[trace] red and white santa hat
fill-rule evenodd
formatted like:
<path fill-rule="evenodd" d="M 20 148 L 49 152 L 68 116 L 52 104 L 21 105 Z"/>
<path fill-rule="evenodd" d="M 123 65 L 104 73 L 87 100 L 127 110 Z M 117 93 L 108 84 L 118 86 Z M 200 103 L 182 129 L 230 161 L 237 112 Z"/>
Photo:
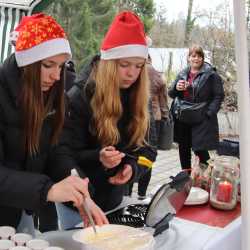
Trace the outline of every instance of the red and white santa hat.
<path fill-rule="evenodd" d="M 15 44 L 15 55 L 17 63 L 19 67 L 25 66 L 31 64 L 49 57 L 64 53 L 68 54 L 71 58 L 71 51 L 69 43 L 64 30 L 53 18 L 42 13 L 38 13 L 31 16 L 23 17 L 19 24 L 12 33 L 10 38 L 12 43 Z"/>
<path fill-rule="evenodd" d="M 123 11 L 116 16 L 113 21 L 111 25 L 102 42 L 101 49 L 101 59 L 105 60 L 116 59 L 127 57 L 140 57 L 147 58 L 148 54 L 148 48 L 143 24 L 138 16 L 132 12 L 128 11 Z"/>

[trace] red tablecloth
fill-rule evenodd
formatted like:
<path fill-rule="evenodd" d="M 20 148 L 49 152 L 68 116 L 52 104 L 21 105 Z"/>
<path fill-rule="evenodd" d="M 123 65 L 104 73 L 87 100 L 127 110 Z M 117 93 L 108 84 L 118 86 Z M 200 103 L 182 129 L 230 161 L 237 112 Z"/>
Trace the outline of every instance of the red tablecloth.
<path fill-rule="evenodd" d="M 185 206 L 178 212 L 176 216 L 180 218 L 197 222 L 205 224 L 212 226 L 221 227 L 223 228 L 235 219 L 240 216 L 241 212 L 240 204 L 239 202 L 235 209 L 230 211 L 220 210 L 214 208 L 209 205 L 210 204 L 191 206 Z"/>

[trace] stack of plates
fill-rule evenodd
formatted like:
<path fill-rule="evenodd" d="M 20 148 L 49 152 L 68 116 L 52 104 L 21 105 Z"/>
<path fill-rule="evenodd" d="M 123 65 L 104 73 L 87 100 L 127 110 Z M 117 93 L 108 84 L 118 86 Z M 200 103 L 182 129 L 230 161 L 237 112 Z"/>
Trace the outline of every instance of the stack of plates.
<path fill-rule="evenodd" d="M 209 197 L 209 193 L 203 189 L 202 189 L 198 187 L 192 187 L 188 196 L 184 204 L 185 205 L 197 205 L 204 204 L 208 201 Z"/>

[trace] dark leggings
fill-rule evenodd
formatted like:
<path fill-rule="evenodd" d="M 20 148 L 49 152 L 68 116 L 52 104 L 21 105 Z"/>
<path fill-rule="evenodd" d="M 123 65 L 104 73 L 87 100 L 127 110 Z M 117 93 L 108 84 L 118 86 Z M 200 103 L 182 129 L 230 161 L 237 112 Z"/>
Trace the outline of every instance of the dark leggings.
<path fill-rule="evenodd" d="M 181 142 L 179 142 L 179 156 L 182 169 L 190 169 L 191 167 L 191 158 L 192 140 L 191 127 L 184 127 L 185 133 L 183 133 L 183 136 Z M 199 151 L 194 151 L 194 154 L 199 157 L 200 162 L 203 163 L 207 164 L 207 162 L 210 158 L 209 154 L 207 150 L 197 150 Z"/>
<path fill-rule="evenodd" d="M 139 178 L 138 183 L 138 195 L 141 196 L 145 196 L 146 194 L 147 188 L 149 184 L 151 178 L 152 170 L 151 168 L 150 170 L 149 170 Z M 133 188 L 133 183 L 132 183 L 128 185 L 128 193 L 125 193 L 125 195 L 130 195 L 131 197 Z"/>
<path fill-rule="evenodd" d="M 184 144 L 179 144 L 179 155 L 182 169 L 190 169 L 191 167 L 191 148 Z M 207 162 L 210 158 L 208 151 L 204 150 L 199 150 L 201 151 L 194 151 L 194 154 L 199 157 L 200 162 L 203 163 L 207 164 Z"/>
<path fill-rule="evenodd" d="M 143 175 L 141 177 L 138 182 L 138 195 L 143 196 L 147 195 L 146 194 L 147 188 L 149 184 L 151 178 L 152 170 L 151 168 L 150 170 L 149 170 Z"/>

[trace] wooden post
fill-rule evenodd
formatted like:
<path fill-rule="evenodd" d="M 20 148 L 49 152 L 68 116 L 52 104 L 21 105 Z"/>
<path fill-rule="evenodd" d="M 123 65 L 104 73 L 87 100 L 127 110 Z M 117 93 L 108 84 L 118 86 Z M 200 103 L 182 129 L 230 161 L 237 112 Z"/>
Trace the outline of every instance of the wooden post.
<path fill-rule="evenodd" d="M 250 249 L 250 194 L 249 196 L 250 188 L 250 158 L 249 154 L 250 150 L 250 123 L 249 112 L 250 108 L 249 87 L 249 71 L 248 60 L 247 37 L 247 30 L 245 10 L 245 0 L 234 0 L 233 3 L 234 11 L 235 33 L 235 41 L 236 55 L 237 71 L 238 93 L 239 107 L 240 129 L 240 155 L 241 177 L 241 202 L 242 214 L 241 237 L 241 249 L 244 250 Z"/>

